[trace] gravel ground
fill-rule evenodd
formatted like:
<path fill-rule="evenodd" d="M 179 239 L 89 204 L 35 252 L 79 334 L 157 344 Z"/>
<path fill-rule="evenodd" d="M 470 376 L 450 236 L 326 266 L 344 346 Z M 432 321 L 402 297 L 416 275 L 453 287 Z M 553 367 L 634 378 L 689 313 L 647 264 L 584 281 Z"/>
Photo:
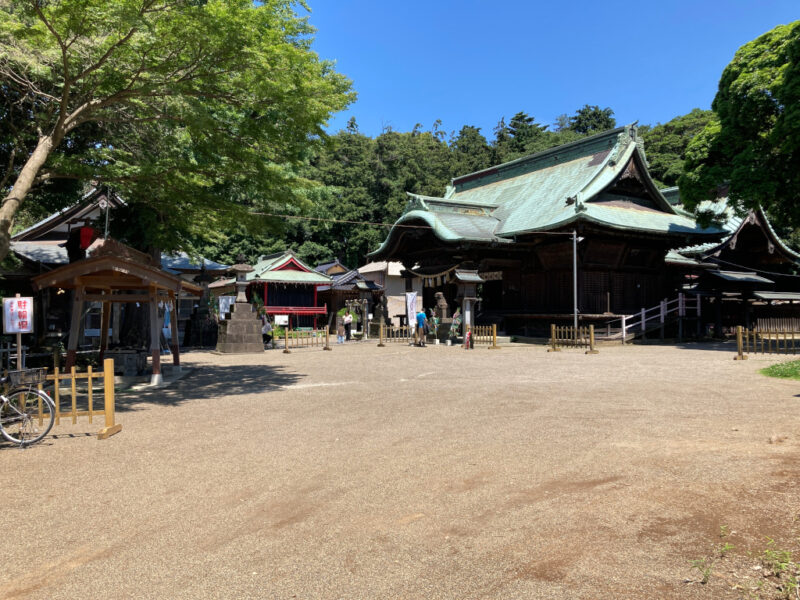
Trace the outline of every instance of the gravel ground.
<path fill-rule="evenodd" d="M 548 353 L 540 346 L 511 345 L 496 351 L 393 345 L 381 349 L 368 342 L 318 349 L 230 356 L 194 352 L 183 357 L 191 373 L 169 388 L 118 396 L 119 434 L 102 442 L 91 436 L 103 423 L 58 426 L 43 443 L 24 451 L 1 444 L 5 542 L 0 550 L 0 596 L 7 598 L 425 598 L 740 598 L 738 567 L 714 572 L 704 586 L 690 562 L 712 554 L 725 525 L 741 562 L 764 548 L 766 535 L 788 545 L 797 535 L 795 519 L 800 512 L 800 382 L 764 378 L 756 370 L 781 359 L 757 356 L 740 363 L 729 346 L 605 346 L 594 356 L 575 351 Z"/>

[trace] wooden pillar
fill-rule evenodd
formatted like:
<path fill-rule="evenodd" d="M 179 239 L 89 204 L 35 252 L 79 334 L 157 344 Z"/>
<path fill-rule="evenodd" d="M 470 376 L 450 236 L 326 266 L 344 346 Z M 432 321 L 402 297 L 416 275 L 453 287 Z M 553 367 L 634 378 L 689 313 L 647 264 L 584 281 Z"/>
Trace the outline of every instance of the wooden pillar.
<path fill-rule="evenodd" d="M 111 309 L 112 319 L 111 327 L 112 333 L 111 339 L 112 343 L 118 344 L 120 340 L 121 317 L 122 309 L 122 303 L 112 303 Z"/>
<path fill-rule="evenodd" d="M 85 291 L 84 286 L 77 286 L 73 293 L 73 304 L 66 360 L 65 369 L 69 370 L 76 362 L 78 342 L 81 329 Z"/>
<path fill-rule="evenodd" d="M 180 348 L 179 339 L 178 316 L 178 297 L 180 293 L 180 285 L 175 293 L 170 290 L 169 295 L 171 301 L 172 309 L 170 322 L 171 328 L 171 342 L 170 347 L 173 357 L 173 364 L 176 370 L 180 371 Z"/>
<path fill-rule="evenodd" d="M 111 309 L 112 303 L 109 301 L 104 301 L 102 306 L 101 327 L 100 348 L 99 359 L 101 363 L 103 361 L 105 352 L 108 347 L 108 330 L 110 325 Z"/>
<path fill-rule="evenodd" d="M 151 341 L 150 345 L 152 360 L 152 368 L 151 385 L 160 385 L 164 381 L 161 373 L 160 358 L 160 322 L 158 316 L 157 293 L 156 287 L 150 287 L 149 298 L 150 333 Z"/>

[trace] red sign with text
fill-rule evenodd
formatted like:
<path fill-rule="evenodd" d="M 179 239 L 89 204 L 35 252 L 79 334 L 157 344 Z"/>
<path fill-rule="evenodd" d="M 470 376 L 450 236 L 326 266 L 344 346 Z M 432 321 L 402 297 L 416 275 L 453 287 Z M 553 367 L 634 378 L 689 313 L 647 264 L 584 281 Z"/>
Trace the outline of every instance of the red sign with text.
<path fill-rule="evenodd" d="M 33 333 L 33 298 L 26 297 L 3 298 L 3 325 L 5 334 L 18 333 Z"/>

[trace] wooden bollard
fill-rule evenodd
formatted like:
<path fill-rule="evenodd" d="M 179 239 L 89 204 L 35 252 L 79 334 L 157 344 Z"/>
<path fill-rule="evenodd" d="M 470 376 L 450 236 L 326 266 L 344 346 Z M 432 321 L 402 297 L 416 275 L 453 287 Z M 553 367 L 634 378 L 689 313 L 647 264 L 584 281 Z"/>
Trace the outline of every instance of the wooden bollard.
<path fill-rule="evenodd" d="M 114 359 L 106 359 L 103 361 L 104 371 L 104 405 L 105 427 L 98 432 L 98 439 L 105 439 L 121 431 L 123 425 L 115 423 L 115 398 L 114 375 Z M 58 385 L 58 380 L 55 384 Z"/>
<path fill-rule="evenodd" d="M 283 353 L 286 354 L 290 353 L 289 346 L 288 325 L 285 329 L 285 347 Z"/>
<path fill-rule="evenodd" d="M 742 326 L 736 326 L 737 353 L 737 356 L 734 357 L 734 360 L 744 360 L 748 358 L 743 351 Z"/>
<path fill-rule="evenodd" d="M 499 346 L 497 346 L 497 337 L 496 324 L 492 324 L 492 345 L 487 348 L 491 350 L 494 349 L 499 349 Z"/>
<path fill-rule="evenodd" d="M 589 328 L 589 350 L 585 354 L 597 354 L 598 352 L 595 347 L 595 338 L 594 325 L 590 323 Z"/>
<path fill-rule="evenodd" d="M 548 349 L 548 352 L 556 352 L 561 350 L 557 346 L 557 338 L 556 340 L 557 332 L 557 328 L 555 324 L 551 324 L 551 348 Z"/>
<path fill-rule="evenodd" d="M 325 345 L 323 349 L 323 350 L 327 351 L 331 351 L 332 349 L 329 344 L 329 328 L 330 327 L 326 326 L 325 331 Z"/>
<path fill-rule="evenodd" d="M 385 347 L 385 344 L 383 343 L 384 333 L 384 324 L 382 321 L 379 325 L 379 342 L 377 346 L 380 347 Z"/>

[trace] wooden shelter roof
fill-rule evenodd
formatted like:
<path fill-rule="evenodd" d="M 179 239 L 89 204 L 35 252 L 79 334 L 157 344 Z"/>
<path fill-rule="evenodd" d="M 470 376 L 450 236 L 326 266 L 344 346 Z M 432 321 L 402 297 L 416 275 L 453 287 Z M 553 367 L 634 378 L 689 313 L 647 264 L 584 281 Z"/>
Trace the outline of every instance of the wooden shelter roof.
<path fill-rule="evenodd" d="M 89 292 L 108 292 L 120 290 L 141 290 L 153 287 L 158 290 L 179 291 L 198 296 L 202 295 L 202 288 L 186 281 L 159 268 L 119 256 L 101 255 L 84 259 L 36 276 L 31 279 L 34 290 L 52 287 L 68 289 L 83 287 Z"/>

